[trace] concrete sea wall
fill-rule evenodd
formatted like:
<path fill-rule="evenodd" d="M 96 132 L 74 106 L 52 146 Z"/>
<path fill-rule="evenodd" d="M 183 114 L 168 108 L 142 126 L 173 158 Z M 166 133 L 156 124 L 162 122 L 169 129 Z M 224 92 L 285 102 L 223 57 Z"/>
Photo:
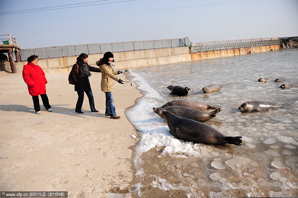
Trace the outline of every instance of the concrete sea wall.
<path fill-rule="evenodd" d="M 234 56 L 239 55 L 243 55 L 256 53 L 273 51 L 278 50 L 280 50 L 280 45 L 274 45 L 270 46 L 264 46 L 247 48 L 243 48 L 224 50 L 212 51 L 204 52 L 192 53 L 191 55 L 191 59 L 194 60 L 199 60 L 215 58 L 226 57 Z"/>
<path fill-rule="evenodd" d="M 140 67 L 145 67 L 149 66 L 170 64 L 182 62 L 194 61 L 206 59 L 235 56 L 238 55 L 243 55 L 256 53 L 273 51 L 281 49 L 280 45 L 272 45 L 270 46 L 264 46 L 245 48 L 234 49 L 191 53 L 189 47 L 165 48 L 160 49 L 142 50 L 136 51 L 118 52 L 114 53 L 115 61 L 117 69 L 128 69 Z M 38 64 L 47 72 L 56 73 L 65 72 L 69 72 L 72 66 L 76 61 L 76 57 L 64 57 L 60 58 L 45 59 L 39 60 Z M 88 62 L 91 66 L 96 66 L 96 61 L 103 57 L 103 54 L 92 54 L 94 55 L 89 55 Z M 23 66 L 27 63 L 25 61 L 21 62 L 16 62 L 17 72 L 21 72 Z"/>
<path fill-rule="evenodd" d="M 134 51 L 120 52 L 115 52 L 114 56 L 117 69 L 127 69 L 139 67 L 144 67 L 148 66 L 169 64 L 183 62 L 191 61 L 191 56 L 188 47 L 178 47 L 176 48 L 168 48 L 145 50 Z M 69 72 L 73 64 L 75 64 L 77 57 L 64 57 L 60 58 L 44 59 L 38 61 L 38 65 L 42 67 L 46 72 Z M 89 55 L 88 60 L 89 65 L 96 66 L 96 61 L 103 57 L 103 54 L 92 54 L 94 55 Z M 21 73 L 23 66 L 28 63 L 25 61 L 16 63 L 17 71 Z"/>

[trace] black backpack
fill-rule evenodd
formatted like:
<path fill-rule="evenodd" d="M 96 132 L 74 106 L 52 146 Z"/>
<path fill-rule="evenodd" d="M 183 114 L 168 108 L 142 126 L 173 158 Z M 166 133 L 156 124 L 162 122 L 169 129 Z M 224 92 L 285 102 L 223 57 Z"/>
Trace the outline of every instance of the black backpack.
<path fill-rule="evenodd" d="M 75 84 L 72 79 L 71 77 L 71 73 L 70 71 L 68 78 L 69 84 L 75 85 Z M 78 72 L 79 66 L 80 65 L 76 64 L 77 66 L 76 75 L 75 73 L 76 77 L 78 76 Z"/>

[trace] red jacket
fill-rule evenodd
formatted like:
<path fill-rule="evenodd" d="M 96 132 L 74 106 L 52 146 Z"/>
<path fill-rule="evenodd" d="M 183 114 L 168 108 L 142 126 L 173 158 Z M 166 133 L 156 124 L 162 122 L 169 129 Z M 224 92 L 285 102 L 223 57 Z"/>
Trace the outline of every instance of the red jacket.
<path fill-rule="evenodd" d="M 23 76 L 23 78 L 28 87 L 29 93 L 32 96 L 36 96 L 44 94 L 46 94 L 46 86 L 47 80 L 45 76 L 45 74 L 41 67 L 32 63 L 28 63 L 27 65 L 24 65 L 22 74 Z"/>

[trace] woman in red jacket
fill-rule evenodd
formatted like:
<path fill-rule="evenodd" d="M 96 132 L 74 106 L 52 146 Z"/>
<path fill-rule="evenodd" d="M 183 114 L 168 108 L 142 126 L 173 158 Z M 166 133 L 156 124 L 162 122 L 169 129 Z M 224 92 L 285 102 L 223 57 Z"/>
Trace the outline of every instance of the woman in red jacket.
<path fill-rule="evenodd" d="M 44 107 L 46 108 L 48 112 L 52 112 L 51 106 L 49 102 L 48 98 L 46 94 L 46 86 L 47 80 L 45 76 L 45 74 L 41 67 L 37 65 L 38 60 L 38 56 L 34 55 L 29 56 L 27 59 L 28 64 L 23 66 L 23 73 L 22 71 L 23 78 L 28 87 L 29 93 L 32 97 L 36 114 L 41 114 L 40 109 L 39 100 L 38 96 L 40 95 L 42 99 Z"/>

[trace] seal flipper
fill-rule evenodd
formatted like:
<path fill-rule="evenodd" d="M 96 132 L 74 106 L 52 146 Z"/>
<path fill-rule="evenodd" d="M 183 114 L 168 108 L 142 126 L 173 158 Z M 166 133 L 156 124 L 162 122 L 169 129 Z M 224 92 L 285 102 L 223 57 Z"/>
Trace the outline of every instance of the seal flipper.
<path fill-rule="evenodd" d="M 238 136 L 234 137 L 226 137 L 224 138 L 226 142 L 226 143 L 230 144 L 234 144 L 238 146 L 240 146 L 242 142 L 243 141 L 239 138 L 242 138 L 242 136 Z"/>
<path fill-rule="evenodd" d="M 210 115 L 212 118 L 217 116 L 215 115 L 218 114 L 221 110 L 221 108 L 218 108 L 216 109 L 210 113 Z"/>
<path fill-rule="evenodd" d="M 207 105 L 207 109 L 209 110 L 210 109 L 218 109 L 218 107 L 214 107 L 214 106 Z"/>
<path fill-rule="evenodd" d="M 175 135 L 179 135 L 179 131 L 178 127 L 174 127 L 172 131 L 170 128 L 170 133 L 175 136 Z"/>

